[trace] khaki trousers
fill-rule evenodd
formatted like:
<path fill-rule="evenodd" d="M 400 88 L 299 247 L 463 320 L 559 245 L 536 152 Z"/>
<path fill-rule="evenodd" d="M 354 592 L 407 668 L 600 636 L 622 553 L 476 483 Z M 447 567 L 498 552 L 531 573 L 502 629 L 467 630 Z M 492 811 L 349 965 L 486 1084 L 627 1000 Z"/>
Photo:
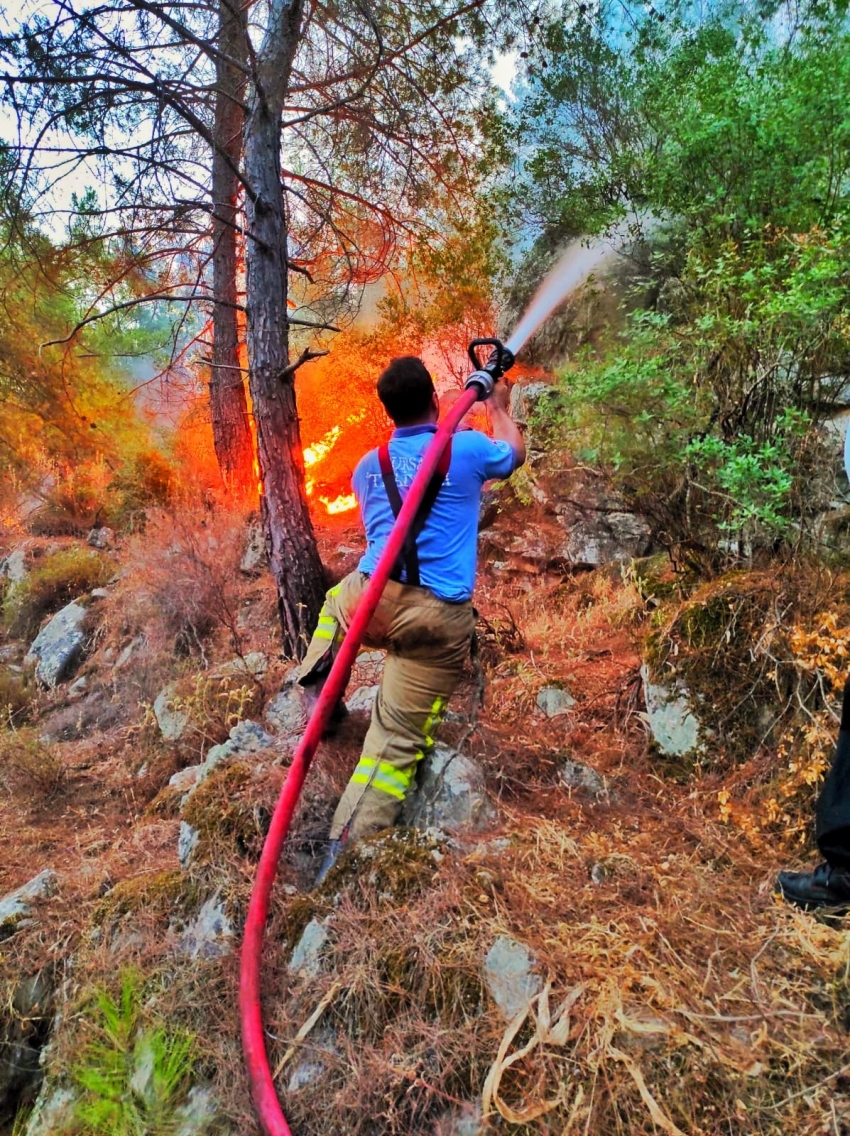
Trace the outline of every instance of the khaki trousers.
<path fill-rule="evenodd" d="M 330 837 L 337 840 L 350 821 L 349 836 L 356 840 L 395 823 L 416 774 L 418 763 L 433 749 L 435 732 L 443 717 L 447 703 L 460 680 L 474 628 L 472 601 L 454 604 L 442 600 L 426 589 L 389 581 L 363 641 L 366 647 L 387 649 L 384 673 L 359 761 L 333 816 Z M 353 572 L 327 593 L 318 624 L 300 670 L 300 683 L 307 685 L 325 675 L 369 581 L 365 574 Z"/>

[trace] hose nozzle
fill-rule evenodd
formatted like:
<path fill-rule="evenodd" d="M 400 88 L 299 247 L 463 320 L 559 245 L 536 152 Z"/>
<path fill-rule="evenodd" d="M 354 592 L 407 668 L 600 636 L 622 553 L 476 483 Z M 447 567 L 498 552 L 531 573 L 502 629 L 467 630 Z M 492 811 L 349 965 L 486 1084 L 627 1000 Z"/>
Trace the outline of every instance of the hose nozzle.
<path fill-rule="evenodd" d="M 475 369 L 465 383 L 465 390 L 474 386 L 479 390 L 478 401 L 485 401 L 491 395 L 497 380 L 514 365 L 515 356 L 500 340 L 493 338 L 474 339 L 469 345 L 468 354 Z M 476 353 L 476 348 L 490 345 L 493 349 L 486 362 L 482 365 Z"/>

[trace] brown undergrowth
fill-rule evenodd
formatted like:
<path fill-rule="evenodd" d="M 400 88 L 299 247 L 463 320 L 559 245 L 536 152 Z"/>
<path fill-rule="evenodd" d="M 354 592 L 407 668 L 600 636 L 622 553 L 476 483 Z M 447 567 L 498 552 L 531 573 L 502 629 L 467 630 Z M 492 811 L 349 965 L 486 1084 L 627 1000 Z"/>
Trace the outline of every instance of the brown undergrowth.
<path fill-rule="evenodd" d="M 799 851 L 816 779 L 781 801 L 787 815 L 768 818 L 768 802 L 793 761 L 807 771 L 828 746 L 835 690 L 828 667 L 840 674 L 846 648 L 845 585 L 839 576 L 809 578 L 793 607 L 776 609 L 790 576 L 715 581 L 705 595 L 686 589 L 654 589 L 653 600 L 614 573 L 495 576 L 485 571 L 479 590 L 486 700 L 472 734 L 473 676 L 454 701 L 443 735 L 479 758 L 500 817 L 493 830 L 455 843 L 403 831 L 371 842 L 343 861 L 320 890 L 306 891 L 333 804 L 358 754 L 366 717 L 356 714 L 318 754 L 279 871 L 266 941 L 264 1003 L 271 1062 L 286 1116 L 299 1136 L 454 1136 L 454 1118 L 483 1103 L 487 1136 L 739 1136 L 823 1136 L 850 1128 L 850 944 L 843 921 L 827 924 L 784 906 L 771 894 L 775 870 Z M 66 779 L 54 800 L 0 797 L 0 840 L 10 888 L 29 878 L 34 861 L 61 869 L 60 895 L 38 906 L 39 921 L 0 944 L 0 983 L 51 965 L 62 975 L 63 1024 L 47 1064 L 53 1078 L 70 1068 L 92 988 L 116 988 L 121 972 L 131 966 L 144 976 L 145 999 L 158 1019 L 196 1038 L 198 1076 L 213 1083 L 230 1133 L 259 1134 L 242 1065 L 237 1016 L 238 956 L 187 959 L 174 949 L 180 926 L 209 895 L 218 894 L 238 932 L 244 918 L 261 836 L 282 778 L 286 755 L 258 752 L 214 776 L 189 813 L 207 831 L 208 849 L 187 875 L 176 868 L 177 808 L 145 811 L 156 781 L 166 784 L 171 758 L 158 742 L 142 755 L 124 726 L 90 740 L 60 745 Z M 697 604 L 718 599 L 724 613 L 747 610 L 749 635 L 780 609 L 775 654 L 808 712 L 743 759 L 675 768 L 651 751 L 640 694 L 641 645 L 646 634 L 666 636 L 670 657 L 681 660 Z M 511 936 L 532 952 L 539 992 L 512 1022 L 503 1017 L 488 989 L 483 962 L 498 936 Z M 316 974 L 290 972 L 291 951 L 310 919 L 323 920 L 327 937 Z M 604 787 L 595 798 L 565 786 L 560 775 L 566 759 L 592 765 Z M 536 706 L 542 686 L 568 689 L 575 703 L 550 720 Z M 266 611 L 267 593 L 245 581 L 234 587 L 236 611 Z M 232 654 L 224 626 L 204 640 L 211 670 Z M 101 649 L 119 636 L 119 605 L 108 611 Z M 262 646 L 262 617 L 241 629 L 247 649 Z M 761 691 L 782 705 L 765 655 Z M 150 783 L 137 777 L 133 758 L 149 757 Z M 759 819 L 755 836 L 742 825 L 745 814 Z M 306 1084 L 303 1068 L 324 1067 Z M 327 547 L 348 547 L 337 531 Z M 723 690 L 731 672 L 717 671 Z"/>

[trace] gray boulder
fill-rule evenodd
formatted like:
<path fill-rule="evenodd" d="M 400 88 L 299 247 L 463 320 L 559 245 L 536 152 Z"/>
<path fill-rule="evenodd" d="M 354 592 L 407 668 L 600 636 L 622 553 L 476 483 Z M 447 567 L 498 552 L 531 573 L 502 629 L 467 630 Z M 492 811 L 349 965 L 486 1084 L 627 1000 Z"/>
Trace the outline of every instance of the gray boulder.
<path fill-rule="evenodd" d="M 469 1104 L 450 1111 L 444 1114 L 438 1122 L 434 1136 L 485 1136 L 487 1126 L 482 1114 L 480 1101 L 473 1104 Z"/>
<path fill-rule="evenodd" d="M 229 661 L 216 668 L 215 673 L 216 677 L 234 676 L 249 681 L 262 679 L 269 667 L 269 658 L 265 653 L 258 651 L 253 651 Z"/>
<path fill-rule="evenodd" d="M 74 1091 L 68 1087 L 44 1082 L 33 1110 L 24 1129 L 23 1136 L 55 1136 L 70 1129 L 73 1121 L 77 1097 Z"/>
<path fill-rule="evenodd" d="M 187 792 L 194 786 L 198 779 L 202 766 L 200 765 L 189 766 L 177 771 L 169 778 L 168 785 L 182 792 Z"/>
<path fill-rule="evenodd" d="M 338 1058 L 340 1054 L 336 1033 L 326 1027 L 320 1027 L 310 1033 L 307 1054 L 296 1065 L 291 1074 L 287 1086 L 287 1092 L 292 1093 L 317 1082 L 324 1076 L 328 1066 L 328 1058 Z"/>
<path fill-rule="evenodd" d="M 287 685 L 271 699 L 266 707 L 264 715 L 265 720 L 281 737 L 292 737 L 303 732 L 307 723 L 307 715 L 303 695 L 299 687 L 293 683 Z"/>
<path fill-rule="evenodd" d="M 200 832 L 184 820 L 181 820 L 178 836 L 178 842 L 177 851 L 179 864 L 184 870 L 188 869 L 200 838 Z"/>
<path fill-rule="evenodd" d="M 234 934 L 233 925 L 227 914 L 219 891 L 215 891 L 201 906 L 196 916 L 177 933 L 177 948 L 179 953 L 189 958 L 216 958 L 230 953 Z"/>
<path fill-rule="evenodd" d="M 203 1136 L 212 1130 L 224 1134 L 220 1126 L 220 1111 L 217 1099 L 209 1086 L 195 1085 L 190 1089 L 186 1102 L 175 1111 L 175 1126 L 173 1130 L 174 1136 Z"/>
<path fill-rule="evenodd" d="M 87 539 L 88 545 L 99 550 L 105 550 L 114 546 L 115 538 L 114 530 L 106 526 L 101 526 L 92 529 L 89 533 Z"/>
<path fill-rule="evenodd" d="M 550 384 L 541 381 L 537 381 L 524 385 L 517 383 L 511 388 L 510 405 L 511 416 L 515 423 L 524 426 L 528 426 L 536 408 L 544 401 L 549 399 L 556 393 Z"/>
<path fill-rule="evenodd" d="M 661 752 L 670 756 L 680 756 L 698 752 L 702 749 L 700 740 L 701 724 L 693 712 L 690 693 L 683 684 L 675 682 L 669 685 L 651 682 L 648 665 L 644 664 L 641 669 L 648 722 L 653 739 Z"/>
<path fill-rule="evenodd" d="M 536 971 L 536 960 L 527 946 L 506 935 L 499 935 L 489 950 L 484 963 L 484 979 L 490 993 L 506 1020 L 511 1021 L 539 993 L 543 985 L 542 979 Z"/>
<path fill-rule="evenodd" d="M 651 529 L 643 518 L 629 512 L 605 512 L 601 511 L 575 520 L 569 527 L 567 539 L 561 550 L 561 555 L 575 568 L 597 568 L 605 565 L 626 563 L 647 553 L 651 545 Z"/>
<path fill-rule="evenodd" d="M 63 608 L 41 629 L 29 649 L 28 661 L 36 663 L 36 675 L 45 686 L 52 689 L 72 672 L 82 656 L 86 636 L 82 626 L 87 609 L 75 600 Z"/>
<path fill-rule="evenodd" d="M 45 969 L 18 984 L 8 1004 L 0 1009 L 0 1123 L 13 1115 L 21 1098 L 32 1099 L 42 1078 L 40 1059 L 44 1038 L 44 1027 L 49 1020 L 53 995 L 53 983 L 50 971 Z"/>
<path fill-rule="evenodd" d="M 563 786 L 572 792 L 576 792 L 587 796 L 596 799 L 606 795 L 606 786 L 601 776 L 591 767 L 568 758 L 560 769 L 560 781 Z"/>
<path fill-rule="evenodd" d="M 311 977 L 317 977 L 321 971 L 321 956 L 322 950 L 328 938 L 327 921 L 314 918 L 307 925 L 293 951 L 288 964 L 289 973 Z"/>
<path fill-rule="evenodd" d="M 546 686 L 539 691 L 536 701 L 537 707 L 549 718 L 558 717 L 568 712 L 577 702 L 567 689 L 555 686 Z"/>
<path fill-rule="evenodd" d="M 275 744 L 275 739 L 269 734 L 257 723 L 251 720 L 245 719 L 233 726 L 229 735 L 229 742 L 224 744 L 231 745 L 233 753 L 254 753 L 264 749 L 272 748 Z"/>
<path fill-rule="evenodd" d="M 408 795 L 403 807 L 402 823 L 424 831 L 435 829 L 452 833 L 463 829 L 479 831 L 488 827 L 497 819 L 497 813 L 485 791 L 483 772 L 479 764 L 469 757 L 445 745 L 437 745 L 431 754 L 421 762 L 418 790 Z"/>
<path fill-rule="evenodd" d="M 173 708 L 173 702 L 176 690 L 175 684 L 172 683 L 165 687 L 156 697 L 153 704 L 153 713 L 159 727 L 163 739 L 167 741 L 179 741 L 188 726 L 190 718 L 188 713 Z"/>
<path fill-rule="evenodd" d="M 49 869 L 44 869 L 39 874 L 17 889 L 0 899 L 0 940 L 9 936 L 19 927 L 29 922 L 31 913 L 31 904 L 33 900 L 50 897 L 56 893 L 58 882 L 57 874 Z"/>
<path fill-rule="evenodd" d="M 351 696 L 346 701 L 346 705 L 349 711 L 362 711 L 370 713 L 380 688 L 378 684 L 369 686 L 363 686 L 355 690 Z"/>
<path fill-rule="evenodd" d="M 28 573 L 27 552 L 23 549 L 14 549 L 0 564 L 0 576 L 5 577 L 11 585 L 21 584 Z"/>

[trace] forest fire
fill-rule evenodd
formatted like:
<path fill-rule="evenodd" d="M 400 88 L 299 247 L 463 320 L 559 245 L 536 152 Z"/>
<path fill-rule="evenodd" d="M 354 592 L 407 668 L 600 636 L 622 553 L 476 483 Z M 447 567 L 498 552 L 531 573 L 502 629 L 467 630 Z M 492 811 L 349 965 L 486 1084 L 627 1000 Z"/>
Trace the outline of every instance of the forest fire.
<path fill-rule="evenodd" d="M 347 471 L 327 471 L 321 482 L 308 474 L 305 481 L 305 490 L 308 497 L 321 503 L 328 515 L 338 515 L 356 508 L 356 499 L 353 493 L 339 492 L 333 497 L 333 491 L 348 487 Z M 303 451 L 305 470 L 311 469 L 326 459 L 337 443 L 342 433 L 341 427 L 336 425 L 319 440 L 304 447 Z M 325 493 L 317 493 L 317 488 L 325 489 Z"/>

